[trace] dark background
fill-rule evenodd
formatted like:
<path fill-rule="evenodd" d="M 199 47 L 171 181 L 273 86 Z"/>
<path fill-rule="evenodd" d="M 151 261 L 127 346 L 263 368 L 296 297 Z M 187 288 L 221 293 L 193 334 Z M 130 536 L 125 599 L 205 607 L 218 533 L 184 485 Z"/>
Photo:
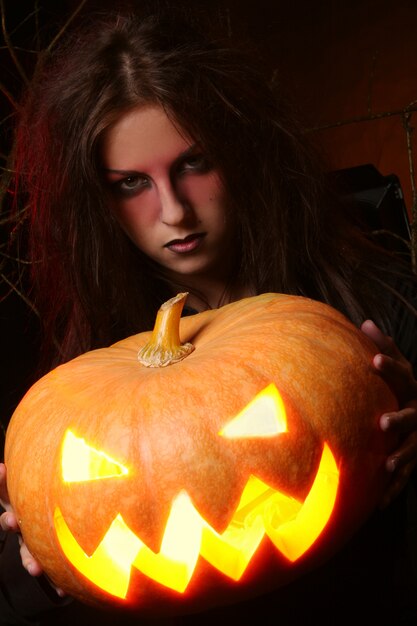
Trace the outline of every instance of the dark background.
<path fill-rule="evenodd" d="M 307 127 L 315 130 L 317 141 L 322 145 L 331 167 L 335 169 L 371 162 L 384 174 L 396 173 L 400 177 L 408 206 L 411 211 L 411 197 L 408 156 L 401 112 L 412 103 L 417 109 L 417 1 L 411 0 L 300 0 L 176 0 L 175 4 L 188 6 L 206 12 L 232 31 L 253 39 L 264 54 L 265 60 L 299 108 Z M 80 4 L 80 0 L 3 0 L 7 27 L 14 40 L 21 41 L 33 33 L 33 16 L 16 30 L 16 26 L 37 7 L 41 43 L 48 43 L 61 25 Z M 8 83 L 14 73 L 17 88 L 20 79 L 14 68 L 9 69 L 9 55 L 2 49 L 1 70 L 2 82 Z M 109 6 L 122 6 L 123 2 L 86 0 L 84 12 Z M 135 0 L 134 4 L 142 6 L 168 3 L 161 0 Z M 377 118 L 354 123 L 354 118 Z M 416 141 L 414 132 L 413 147 L 415 151 Z"/>
<path fill-rule="evenodd" d="M 417 0 L 321 0 L 204 0 L 179 0 L 175 3 L 207 12 L 225 30 L 253 40 L 260 49 L 271 72 L 292 99 L 310 135 L 319 146 L 328 162 L 329 171 L 372 163 L 383 177 L 395 174 L 404 193 L 406 211 L 411 220 L 413 209 L 413 189 L 410 164 L 416 153 L 416 133 L 411 130 L 417 119 Z M 0 303 L 0 348 L 1 352 L 0 421 L 6 424 L 12 408 L 31 378 L 33 356 L 36 352 L 36 319 L 18 296 L 13 293 Z M 80 0 L 3 0 L 4 20 L 17 60 L 27 75 L 31 75 L 38 51 L 49 43 L 80 4 Z M 0 83 L 13 98 L 18 100 L 24 81 L 6 45 L 6 38 L 3 32 L 0 51 Z M 3 167 L 12 139 L 14 107 L 4 90 L 0 93 L 1 145 Z M 123 3 L 89 0 L 77 19 L 84 19 L 85 12 Z M 403 212 L 405 203 L 392 204 L 394 211 Z M 0 257 L 1 272 L 7 276 L 8 266 Z M 150 0 L 151 4 L 167 5 L 163 0 Z M 2 280 L 2 295 L 10 290 Z M 3 223 L 1 227 L 3 240 L 8 227 Z M 145 6 L 149 0 L 137 0 L 136 4 Z M 3 205 L 3 215 L 7 204 L 7 195 Z M 0 251 L 3 256 L 6 250 L 3 244 Z"/>

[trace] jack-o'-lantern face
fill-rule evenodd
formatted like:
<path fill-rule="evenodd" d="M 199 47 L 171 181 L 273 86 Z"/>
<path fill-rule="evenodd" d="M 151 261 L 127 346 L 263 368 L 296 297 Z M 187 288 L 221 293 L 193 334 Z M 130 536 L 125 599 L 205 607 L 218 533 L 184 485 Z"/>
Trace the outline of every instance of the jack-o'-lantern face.
<path fill-rule="evenodd" d="M 324 529 L 333 510 L 338 484 L 338 472 L 335 460 L 328 445 L 324 444 L 319 468 L 307 498 L 302 502 L 273 488 L 254 475 L 250 476 L 243 490 L 239 504 L 225 530 L 220 534 L 202 517 L 185 490 L 181 490 L 174 498 L 158 553 L 153 552 L 128 526 L 119 512 L 93 554 L 87 555 L 72 534 L 59 507 L 55 509 L 54 524 L 60 546 L 71 564 L 93 583 L 110 594 L 123 598 L 127 596 L 132 566 L 160 584 L 182 593 L 188 586 L 200 556 L 225 575 L 236 581 L 241 578 L 265 534 L 289 561 L 295 561 L 307 551 Z M 236 416 L 225 425 L 218 435 L 229 439 L 272 438 L 288 431 L 285 406 L 275 384 L 269 384 Z M 122 480 L 128 477 L 131 470 L 118 460 L 91 446 L 82 438 L 68 429 L 62 447 L 62 477 L 65 484 L 97 480 Z"/>
<path fill-rule="evenodd" d="M 52 581 L 69 595 L 91 604 L 125 606 L 151 616 L 173 615 L 238 602 L 286 584 L 333 555 L 374 509 L 385 486 L 385 458 L 394 445 L 378 426 L 380 415 L 399 407 L 391 391 L 371 366 L 377 348 L 343 316 L 325 305 L 302 298 L 269 293 L 181 319 L 183 293 L 162 306 L 153 332 L 129 337 L 107 348 L 91 351 L 55 369 L 37 382 L 20 403 L 8 427 L 5 452 L 9 493 L 25 542 Z"/>

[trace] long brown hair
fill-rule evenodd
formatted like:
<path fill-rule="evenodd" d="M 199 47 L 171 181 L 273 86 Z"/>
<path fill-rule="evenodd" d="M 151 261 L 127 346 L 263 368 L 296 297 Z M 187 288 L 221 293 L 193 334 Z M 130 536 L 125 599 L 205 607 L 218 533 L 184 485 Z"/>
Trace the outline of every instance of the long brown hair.
<path fill-rule="evenodd" d="M 335 197 L 327 192 L 319 167 L 277 86 L 270 87 L 258 59 L 240 51 L 227 40 L 216 40 L 172 15 L 143 17 L 112 14 L 98 18 L 74 32 L 53 56 L 45 61 L 28 91 L 17 130 L 16 167 L 16 198 L 30 207 L 29 255 L 32 261 L 32 293 L 44 324 L 48 365 L 66 360 L 85 350 L 105 345 L 126 335 L 150 328 L 158 305 L 172 293 L 155 266 L 130 243 L 111 214 L 100 168 L 100 139 L 103 133 L 123 112 L 146 103 L 161 105 L 174 122 L 203 147 L 206 155 L 219 170 L 236 222 L 237 260 L 235 277 L 255 286 L 257 293 L 271 291 L 304 295 L 328 302 L 345 313 L 356 323 L 371 315 L 383 328 L 387 328 L 390 310 L 380 276 L 388 269 L 385 255 L 369 245 L 346 224 Z"/>

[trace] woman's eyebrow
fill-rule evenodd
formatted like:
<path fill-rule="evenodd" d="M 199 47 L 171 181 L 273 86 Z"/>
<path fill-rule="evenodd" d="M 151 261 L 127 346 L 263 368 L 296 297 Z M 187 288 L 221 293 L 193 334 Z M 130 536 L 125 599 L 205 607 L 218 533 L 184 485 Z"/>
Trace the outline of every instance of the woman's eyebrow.
<path fill-rule="evenodd" d="M 196 154 L 196 152 L 200 150 L 199 146 L 197 143 L 193 143 L 195 144 L 190 145 L 187 149 L 180 153 L 174 160 L 170 169 L 175 171 L 176 168 L 181 167 L 184 161 L 186 161 L 188 157 L 197 155 Z"/>
<path fill-rule="evenodd" d="M 110 173 L 119 174 L 125 176 L 135 175 L 140 173 L 134 170 L 123 170 L 108 168 L 102 168 L 102 171 L 106 173 Z"/>
<path fill-rule="evenodd" d="M 176 161 L 188 156 L 194 152 L 198 146 L 198 145 L 199 144 L 195 143 L 191 145 L 178 156 L 175 160 Z"/>

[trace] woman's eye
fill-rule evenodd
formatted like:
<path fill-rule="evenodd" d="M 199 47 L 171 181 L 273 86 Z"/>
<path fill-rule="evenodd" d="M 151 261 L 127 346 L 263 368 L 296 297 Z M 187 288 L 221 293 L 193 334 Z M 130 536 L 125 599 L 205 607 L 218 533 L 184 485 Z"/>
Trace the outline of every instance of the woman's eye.
<path fill-rule="evenodd" d="M 188 156 L 181 162 L 180 167 L 180 173 L 191 171 L 195 171 L 201 173 L 209 171 L 211 167 L 207 158 L 202 154 L 197 154 Z"/>
<path fill-rule="evenodd" d="M 112 183 L 112 188 L 115 193 L 125 196 L 131 196 L 136 194 L 140 192 L 149 185 L 149 181 L 146 177 L 138 175 L 131 175 L 119 180 Z"/>

